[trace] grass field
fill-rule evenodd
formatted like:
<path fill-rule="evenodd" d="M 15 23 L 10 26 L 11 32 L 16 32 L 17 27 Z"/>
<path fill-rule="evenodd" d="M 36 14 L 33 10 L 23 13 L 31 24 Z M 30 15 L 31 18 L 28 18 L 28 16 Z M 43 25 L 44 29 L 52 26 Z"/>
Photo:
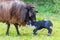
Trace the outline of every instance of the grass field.
<path fill-rule="evenodd" d="M 34 36 L 32 35 L 33 32 L 32 32 L 33 31 L 33 27 L 27 27 L 27 26 L 25 26 L 23 27 L 21 26 L 21 27 L 19 27 L 19 32 L 22 34 L 19 36 L 17 35 L 16 30 L 14 26 L 12 23 L 10 28 L 10 31 L 9 31 L 9 36 L 6 36 L 5 32 L 6 33 L 7 25 L 5 23 L 3 23 L 2 22 L 0 23 L 0 40 L 60 40 L 60 14 L 52 14 L 52 13 L 49 13 L 49 11 L 51 11 L 52 10 L 53 11 L 53 8 L 51 9 L 51 7 L 49 8 L 49 6 L 45 8 L 42 6 L 41 7 L 36 7 L 37 10 L 39 10 L 39 13 L 38 12 L 36 17 L 37 17 L 37 20 L 49 19 L 48 20 L 51 20 L 53 24 L 53 28 L 52 29 L 53 29 L 53 32 L 52 32 L 51 36 L 47 36 L 47 33 L 48 31 L 46 29 L 44 31 L 40 30 L 37 32 L 38 34 L 37 36 Z M 43 8 L 42 7 L 43 7 Z M 48 11 L 48 12 L 47 12 Z"/>
<path fill-rule="evenodd" d="M 32 34 L 33 27 L 27 27 L 27 26 L 25 26 L 23 27 L 21 26 L 21 27 L 19 27 L 19 30 L 21 34 L 20 36 L 17 35 L 16 30 L 13 24 L 11 24 L 11 27 L 9 32 L 9 36 L 7 36 L 5 34 L 6 33 L 7 25 L 5 23 L 0 23 L 0 40 L 60 40 L 60 19 L 59 19 L 60 17 L 58 15 L 52 15 L 52 16 L 50 16 L 47 18 L 47 16 L 46 17 L 47 19 L 51 20 L 54 26 L 53 26 L 52 30 L 53 29 L 53 32 L 52 32 L 51 36 L 47 36 L 47 32 L 48 32 L 46 29 L 44 31 L 40 30 L 37 32 L 38 34 L 37 36 L 34 36 Z M 44 16 L 42 17 L 42 15 L 40 17 L 42 17 L 42 18 L 40 18 L 40 19 L 45 18 L 45 13 Z M 37 16 L 37 19 L 39 19 L 39 16 Z M 38 15 L 38 14 L 37 14 Z"/>

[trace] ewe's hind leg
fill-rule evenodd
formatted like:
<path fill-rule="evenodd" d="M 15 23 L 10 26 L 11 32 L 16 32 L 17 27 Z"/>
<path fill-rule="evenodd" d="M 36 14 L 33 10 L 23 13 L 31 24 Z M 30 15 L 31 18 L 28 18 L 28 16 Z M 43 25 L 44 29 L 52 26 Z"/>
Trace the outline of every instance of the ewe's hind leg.
<path fill-rule="evenodd" d="M 20 35 L 18 28 L 18 24 L 14 24 L 18 35 Z"/>
<path fill-rule="evenodd" d="M 9 31 L 10 25 L 11 24 L 7 23 L 8 26 L 7 27 L 6 35 L 9 35 Z"/>
<path fill-rule="evenodd" d="M 48 36 L 50 36 L 52 32 L 52 29 L 51 28 L 47 28 L 48 30 Z"/>

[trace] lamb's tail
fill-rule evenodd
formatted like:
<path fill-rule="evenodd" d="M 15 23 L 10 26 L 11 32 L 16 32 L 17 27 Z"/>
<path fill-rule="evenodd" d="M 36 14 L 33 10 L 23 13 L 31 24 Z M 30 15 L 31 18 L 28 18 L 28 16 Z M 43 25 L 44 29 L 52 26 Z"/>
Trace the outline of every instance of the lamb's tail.
<path fill-rule="evenodd" d="M 53 27 L 53 23 L 51 22 L 50 26 Z"/>
<path fill-rule="evenodd" d="M 48 25 L 51 27 L 53 27 L 53 23 L 50 21 L 49 20 Z"/>
<path fill-rule="evenodd" d="M 52 26 L 50 27 L 53 27 L 53 23 Z"/>

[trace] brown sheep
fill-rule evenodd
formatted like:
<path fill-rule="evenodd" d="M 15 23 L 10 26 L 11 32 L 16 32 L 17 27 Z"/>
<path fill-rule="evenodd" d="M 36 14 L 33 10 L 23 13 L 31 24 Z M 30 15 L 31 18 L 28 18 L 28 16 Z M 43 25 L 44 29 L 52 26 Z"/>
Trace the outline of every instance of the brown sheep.
<path fill-rule="evenodd" d="M 33 10 L 33 6 L 32 5 L 28 5 L 21 1 L 8 1 L 6 2 L 5 0 L 4 2 L 0 2 L 0 22 L 8 23 L 6 24 L 8 25 L 7 28 L 8 26 L 7 30 L 6 35 L 9 35 L 9 32 L 10 24 L 14 24 L 16 28 L 18 36 L 19 35 L 20 35 L 19 31 L 18 30 L 18 25 L 26 25 L 29 20 L 35 20 L 36 16 L 32 16 L 34 15 Z"/>

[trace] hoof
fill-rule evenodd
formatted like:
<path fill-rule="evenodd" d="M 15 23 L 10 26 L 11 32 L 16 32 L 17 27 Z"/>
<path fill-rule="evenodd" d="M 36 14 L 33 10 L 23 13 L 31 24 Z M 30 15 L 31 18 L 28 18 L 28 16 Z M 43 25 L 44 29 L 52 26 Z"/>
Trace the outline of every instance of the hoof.
<path fill-rule="evenodd" d="M 49 34 L 48 32 L 48 36 L 51 36 L 50 32 Z"/>
<path fill-rule="evenodd" d="M 36 34 L 38 33 L 33 33 L 34 36 L 38 35 Z"/>
<path fill-rule="evenodd" d="M 9 36 L 9 34 L 6 34 L 6 36 Z"/>
<path fill-rule="evenodd" d="M 17 35 L 20 36 L 20 34 Z"/>

